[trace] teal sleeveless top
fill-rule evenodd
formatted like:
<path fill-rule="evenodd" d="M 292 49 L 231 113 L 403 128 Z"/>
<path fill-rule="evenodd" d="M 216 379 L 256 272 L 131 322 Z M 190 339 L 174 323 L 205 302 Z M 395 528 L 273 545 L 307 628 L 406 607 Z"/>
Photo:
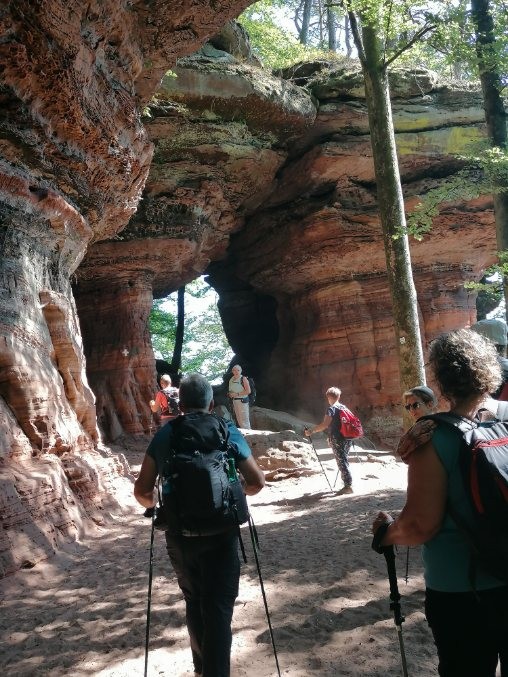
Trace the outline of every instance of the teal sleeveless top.
<path fill-rule="evenodd" d="M 427 587 L 433 590 L 445 592 L 465 592 L 473 589 L 470 579 L 469 567 L 470 563 L 470 552 L 466 540 L 447 511 L 439 532 L 429 541 L 423 545 L 422 551 L 425 582 Z M 459 434 L 442 423 L 433 433 L 432 442 L 438 456 L 446 470 L 447 478 L 447 499 L 456 513 L 467 523 L 471 523 L 473 516 L 461 475 L 458 460 L 461 440 Z M 505 586 L 502 582 L 490 575 L 478 569 L 475 579 L 475 590 L 480 590 Z"/>

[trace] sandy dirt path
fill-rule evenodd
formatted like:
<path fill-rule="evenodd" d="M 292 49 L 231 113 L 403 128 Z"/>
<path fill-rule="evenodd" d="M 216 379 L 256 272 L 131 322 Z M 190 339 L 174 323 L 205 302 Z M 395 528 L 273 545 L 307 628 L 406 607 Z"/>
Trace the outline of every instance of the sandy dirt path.
<path fill-rule="evenodd" d="M 322 474 L 270 484 L 250 502 L 261 545 L 260 560 L 282 675 L 294 677 L 315 676 L 382 677 L 401 674 L 398 640 L 388 597 L 389 592 L 384 558 L 371 550 L 370 524 L 379 508 L 395 511 L 403 507 L 406 467 L 390 457 L 385 461 L 352 463 L 356 494 L 343 496 L 332 495 Z M 3 677 L 27 675 L 124 677 L 143 675 L 150 533 L 150 522 L 131 498 L 131 485 L 125 482 L 125 505 L 130 508 L 127 514 L 112 515 L 104 527 L 50 560 L 0 581 L 2 649 L 0 663 Z M 184 618 L 184 606 L 165 552 L 162 533 L 155 533 L 150 650 L 148 675 L 179 677 L 193 674 Z M 276 670 L 249 532 L 242 528 L 249 563 L 243 565 L 240 589 L 233 620 L 232 677 L 274 677 Z M 419 549 L 409 550 L 409 583 L 405 583 L 406 548 L 396 555 L 405 621 L 403 628 L 410 677 L 426 677 L 436 673 L 435 649 L 423 613 L 423 586 Z M 337 468 L 328 449 L 319 453 L 332 483 Z M 140 449 L 127 449 L 128 459 L 134 472 L 142 459 Z"/>

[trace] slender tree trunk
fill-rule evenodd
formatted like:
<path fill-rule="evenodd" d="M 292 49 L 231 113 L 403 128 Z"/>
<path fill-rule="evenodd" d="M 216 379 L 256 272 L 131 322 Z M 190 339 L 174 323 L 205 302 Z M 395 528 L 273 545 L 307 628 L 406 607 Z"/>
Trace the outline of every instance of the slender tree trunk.
<path fill-rule="evenodd" d="M 353 49 L 351 38 L 351 30 L 349 16 L 346 14 L 344 18 L 344 37 L 346 50 L 346 54 L 348 58 L 351 56 Z"/>
<path fill-rule="evenodd" d="M 471 0 L 472 15 L 476 31 L 476 49 L 484 103 L 485 116 L 488 136 L 493 146 L 504 149 L 508 148 L 507 127 L 507 116 L 501 95 L 502 87 L 501 77 L 494 56 L 494 49 L 495 42 L 494 27 L 489 0 Z M 493 196 L 498 251 L 503 252 L 508 251 L 508 186 L 503 186 L 504 191 Z M 508 279 L 505 274 L 503 282 L 507 313 L 508 313 Z"/>
<path fill-rule="evenodd" d="M 337 39 L 336 30 L 335 15 L 331 8 L 327 7 L 327 18 L 328 40 L 328 49 L 335 52 L 337 49 Z"/>
<path fill-rule="evenodd" d="M 380 39 L 374 27 L 366 25 L 362 30 L 364 56 L 362 60 L 372 148 L 377 188 L 377 193 L 386 259 L 388 280 L 392 301 L 395 330 L 399 359 L 401 386 L 403 391 L 425 382 L 425 375 L 417 306 L 417 299 L 412 272 L 408 236 L 404 233 L 406 226 L 404 206 L 396 149 L 392 118 L 387 71 L 384 65 Z"/>
<path fill-rule="evenodd" d="M 312 0 L 304 0 L 302 20 L 302 24 L 299 36 L 299 40 L 301 44 L 308 45 L 308 37 L 309 29 L 311 14 L 311 10 Z"/>
<path fill-rule="evenodd" d="M 182 358 L 182 354 L 184 335 L 185 313 L 185 286 L 183 286 L 177 289 L 177 323 L 175 335 L 175 344 L 171 364 L 172 374 L 176 375 L 181 370 Z"/>
<path fill-rule="evenodd" d="M 321 0 L 317 0 L 318 25 L 319 27 L 319 45 L 320 49 L 324 49 L 324 25 L 325 21 L 323 9 Z"/>

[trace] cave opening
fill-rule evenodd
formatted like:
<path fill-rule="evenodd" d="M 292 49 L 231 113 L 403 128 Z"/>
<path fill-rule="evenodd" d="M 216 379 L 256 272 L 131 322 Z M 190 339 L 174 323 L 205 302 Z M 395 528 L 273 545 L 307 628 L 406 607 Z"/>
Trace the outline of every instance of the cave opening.
<path fill-rule="evenodd" d="M 150 333 L 158 374 L 169 373 L 177 382 L 182 373 L 200 372 L 213 384 L 221 383 L 234 355 L 225 332 L 218 308 L 219 295 L 208 283 L 204 276 L 200 276 L 184 286 L 179 304 L 178 290 L 165 297 L 154 300 L 149 318 Z M 178 332 L 179 312 L 183 315 L 181 319 L 183 324 L 181 342 L 178 341 Z"/>

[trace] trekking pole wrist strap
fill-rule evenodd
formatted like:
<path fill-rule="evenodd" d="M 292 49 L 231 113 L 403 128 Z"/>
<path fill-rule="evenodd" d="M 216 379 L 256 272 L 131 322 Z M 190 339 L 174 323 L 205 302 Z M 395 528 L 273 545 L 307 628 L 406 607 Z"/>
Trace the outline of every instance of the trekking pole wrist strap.
<path fill-rule="evenodd" d="M 380 525 L 374 534 L 372 542 L 372 549 L 378 553 L 383 554 L 387 548 L 390 548 L 391 546 L 382 545 L 381 543 L 386 535 L 388 529 L 393 522 L 393 520 Z"/>

